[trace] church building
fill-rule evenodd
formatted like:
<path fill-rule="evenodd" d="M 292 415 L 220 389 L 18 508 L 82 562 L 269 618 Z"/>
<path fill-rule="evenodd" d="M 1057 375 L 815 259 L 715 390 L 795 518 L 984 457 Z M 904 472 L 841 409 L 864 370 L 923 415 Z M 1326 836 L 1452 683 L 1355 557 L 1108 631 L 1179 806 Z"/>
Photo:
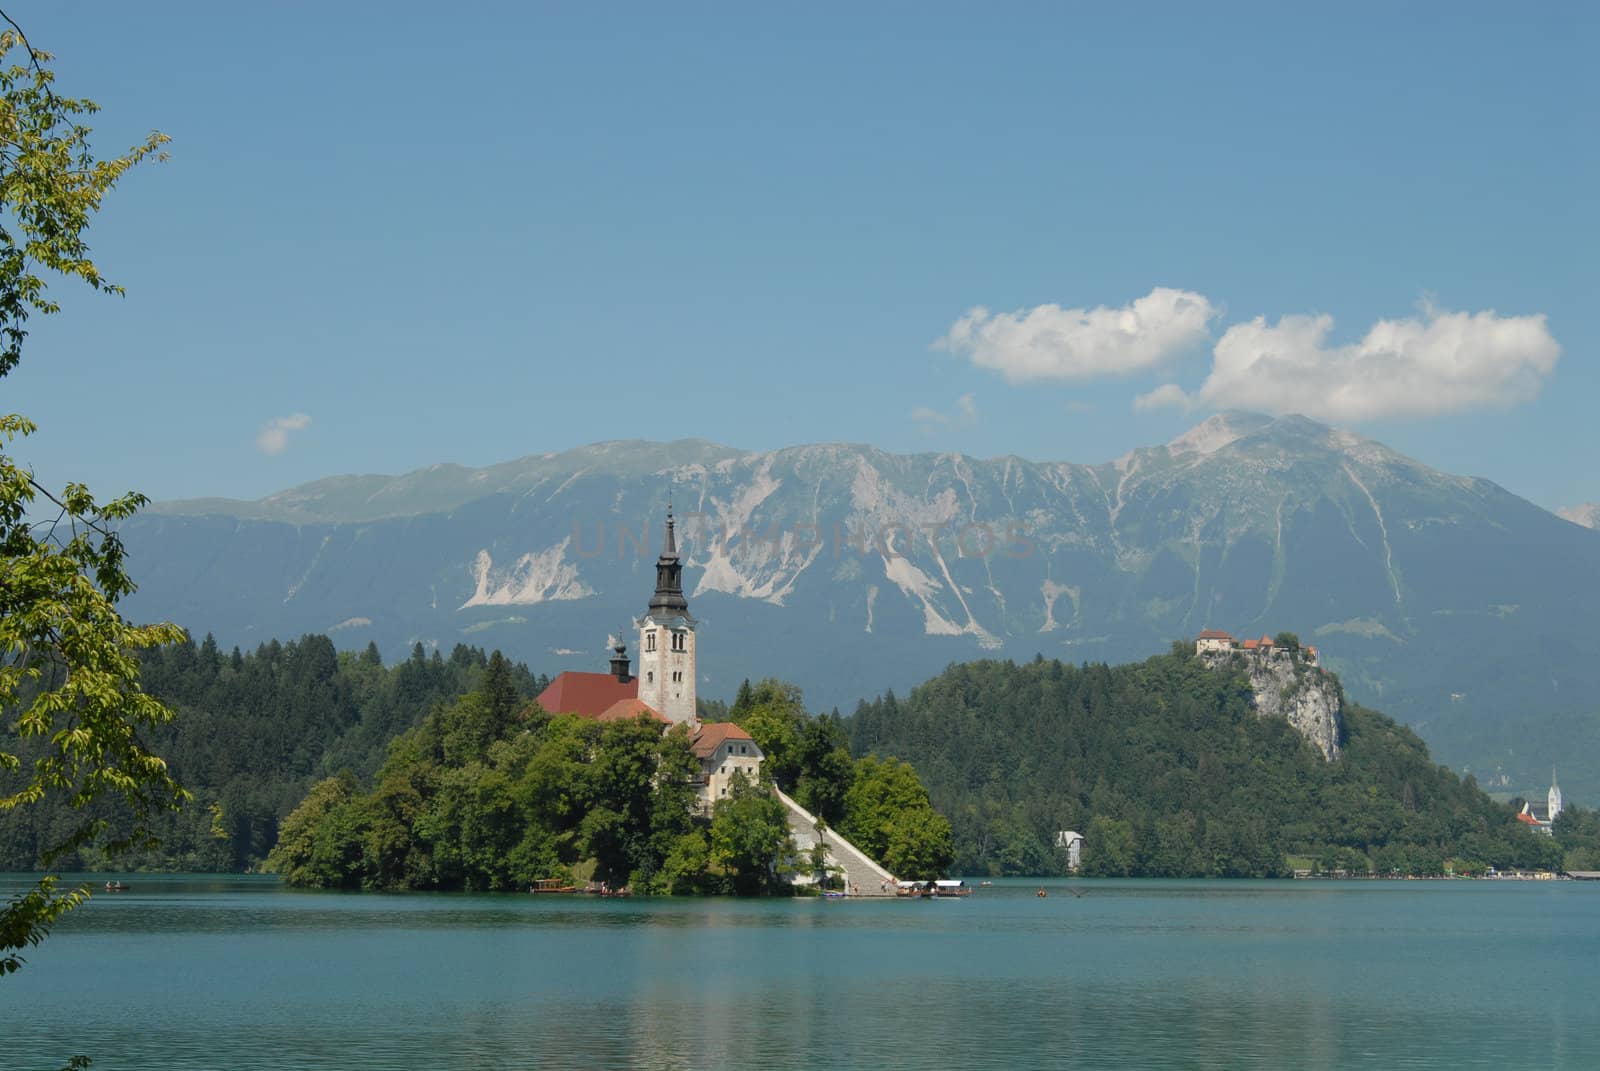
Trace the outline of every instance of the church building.
<path fill-rule="evenodd" d="M 617 720 L 647 714 L 666 725 L 687 724 L 693 741 L 692 749 L 702 767 L 696 783 L 702 804 L 708 807 L 718 798 L 726 796 L 733 773 L 738 771 L 753 779 L 758 773 L 764 756 L 750 735 L 732 723 L 701 724 L 697 714 L 696 625 L 682 588 L 682 563 L 677 550 L 674 519 L 669 507 L 661 552 L 656 565 L 656 587 L 639 627 L 639 674 L 632 674 L 625 644 L 619 636 L 613 650 L 610 673 L 567 671 L 558 675 L 536 699 L 543 709 L 551 714 L 572 714 L 598 720 Z"/>
<path fill-rule="evenodd" d="M 1521 812 L 1517 817 L 1526 824 L 1553 836 L 1553 825 L 1563 808 L 1562 794 L 1553 769 L 1552 781 L 1543 804 L 1532 800 L 1525 801 Z"/>
<path fill-rule="evenodd" d="M 677 551 L 673 518 L 669 507 L 662 550 L 656 566 L 656 587 L 640 629 L 640 661 L 639 698 L 673 723 L 698 722 L 696 711 L 696 682 L 695 623 L 682 590 L 682 565 Z"/>

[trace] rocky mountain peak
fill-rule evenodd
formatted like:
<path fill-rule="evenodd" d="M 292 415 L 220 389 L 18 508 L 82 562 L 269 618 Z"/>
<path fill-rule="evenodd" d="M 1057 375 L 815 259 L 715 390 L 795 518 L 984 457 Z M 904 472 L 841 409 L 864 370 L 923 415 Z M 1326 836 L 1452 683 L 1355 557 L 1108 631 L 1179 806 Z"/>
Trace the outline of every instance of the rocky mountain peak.
<path fill-rule="evenodd" d="M 1169 442 L 1166 449 L 1174 456 L 1189 454 L 1209 455 L 1272 424 L 1272 418 L 1260 414 L 1238 411 L 1225 411 L 1211 416 Z"/>
<path fill-rule="evenodd" d="M 1558 516 L 1581 526 L 1592 529 L 1600 529 L 1600 503 L 1585 503 L 1574 506 L 1563 508 L 1557 511 Z"/>

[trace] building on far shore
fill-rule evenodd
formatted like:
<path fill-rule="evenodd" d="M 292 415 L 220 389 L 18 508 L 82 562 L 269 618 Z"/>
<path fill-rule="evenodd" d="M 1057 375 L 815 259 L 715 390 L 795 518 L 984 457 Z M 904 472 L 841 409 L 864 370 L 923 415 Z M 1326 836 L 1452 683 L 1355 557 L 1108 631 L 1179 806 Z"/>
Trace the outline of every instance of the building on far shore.
<path fill-rule="evenodd" d="M 764 754 L 745 730 L 730 723 L 701 723 L 696 710 L 696 626 L 682 589 L 682 564 L 677 551 L 673 518 L 669 508 L 662 550 L 656 566 L 657 584 L 639 629 L 640 675 L 633 675 L 625 643 L 619 636 L 614 645 L 610 673 L 569 671 L 559 674 L 536 699 L 542 708 L 551 714 L 571 714 L 602 721 L 648 716 L 667 726 L 687 724 L 701 769 L 694 782 L 702 806 L 709 808 L 718 798 L 726 797 L 735 771 L 753 780 L 758 777 Z"/>
<path fill-rule="evenodd" d="M 1524 802 L 1521 812 L 1517 816 L 1518 820 L 1547 834 L 1553 835 L 1553 824 L 1563 809 L 1562 795 L 1553 769 L 1551 784 L 1543 802 L 1529 800 Z"/>
<path fill-rule="evenodd" d="M 1083 835 L 1074 831 L 1059 831 L 1055 838 L 1056 847 L 1066 850 L 1068 857 L 1068 869 L 1076 872 L 1081 867 L 1081 851 L 1085 839 Z"/>

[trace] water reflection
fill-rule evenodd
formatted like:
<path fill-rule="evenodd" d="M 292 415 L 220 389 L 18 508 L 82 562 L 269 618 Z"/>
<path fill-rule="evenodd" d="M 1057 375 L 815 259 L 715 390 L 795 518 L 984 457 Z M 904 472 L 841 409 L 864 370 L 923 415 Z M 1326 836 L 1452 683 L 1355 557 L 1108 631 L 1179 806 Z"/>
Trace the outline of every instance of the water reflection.
<path fill-rule="evenodd" d="M 1265 883 L 1091 883 L 1085 896 L 1033 897 L 1034 885 L 1002 884 L 961 902 L 672 901 L 500 896 L 365 896 L 288 893 L 266 882 L 129 878 L 132 892 L 100 897 L 61 925 L 23 974 L 0 984 L 0 1023 L 19 1066 L 58 1066 L 75 1050 L 93 1055 L 96 1067 L 396 1068 L 719 1068 L 1314 1067 L 1600 1066 L 1590 973 L 1600 960 L 1599 891 L 1575 887 Z"/>

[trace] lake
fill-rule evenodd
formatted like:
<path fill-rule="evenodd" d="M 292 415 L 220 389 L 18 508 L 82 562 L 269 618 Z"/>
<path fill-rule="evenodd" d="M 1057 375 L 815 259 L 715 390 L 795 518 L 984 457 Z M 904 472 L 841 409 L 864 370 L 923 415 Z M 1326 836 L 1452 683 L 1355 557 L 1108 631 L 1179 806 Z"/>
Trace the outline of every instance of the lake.
<path fill-rule="evenodd" d="M 101 1069 L 614 1068 L 1326 1068 L 1600 1068 L 1600 883 L 1047 881 L 1044 900 L 1031 882 L 1000 882 L 962 901 L 618 900 L 500 895 L 362 895 L 287 891 L 269 877 L 124 875 L 129 892 L 100 894 L 61 923 L 20 973 L 0 981 L 0 1065 L 54 1070 L 80 1052 Z M 17 891 L 26 879 L 0 875 L 0 896 Z"/>

